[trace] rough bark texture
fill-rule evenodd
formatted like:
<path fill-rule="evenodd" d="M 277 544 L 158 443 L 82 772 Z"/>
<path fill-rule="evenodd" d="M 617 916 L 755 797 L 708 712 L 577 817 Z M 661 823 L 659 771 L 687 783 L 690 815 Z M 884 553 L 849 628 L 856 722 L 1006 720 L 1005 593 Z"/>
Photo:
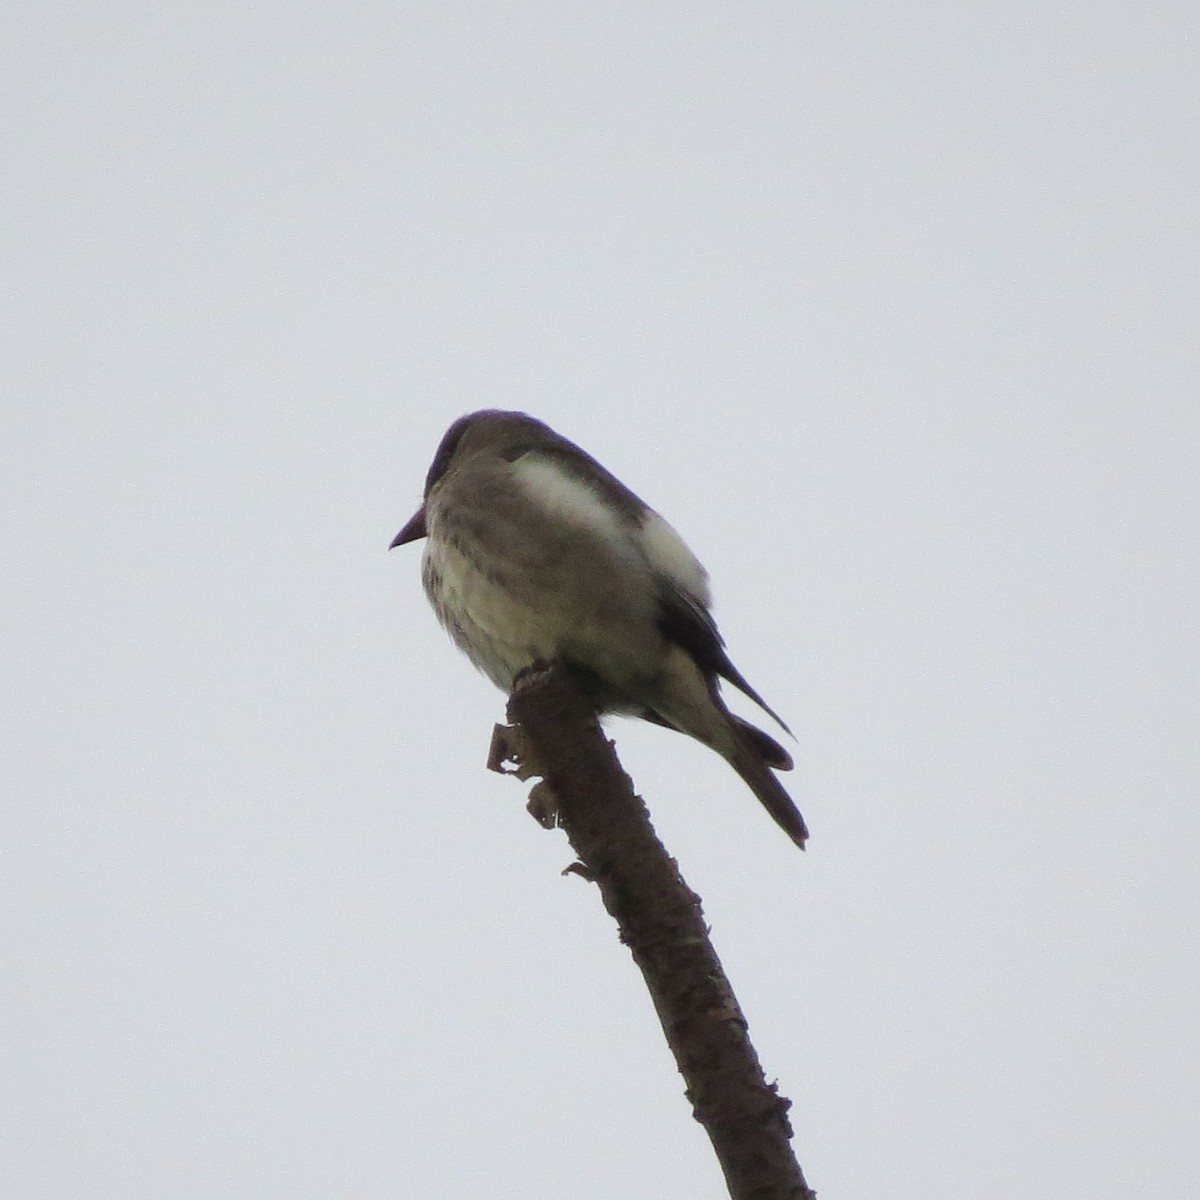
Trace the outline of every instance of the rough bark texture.
<path fill-rule="evenodd" d="M 746 1022 L 710 941 L 698 897 L 689 889 L 654 833 L 646 810 L 601 730 L 585 692 L 563 668 L 556 666 L 527 673 L 518 681 L 508 705 L 508 718 L 516 728 L 498 727 L 490 765 L 499 770 L 503 760 L 516 761 L 521 778 L 538 775 L 546 782 L 534 789 L 530 809 L 544 824 L 560 824 L 579 860 L 573 869 L 597 883 L 604 904 L 643 974 L 665 1034 L 684 1080 L 695 1117 L 709 1133 L 733 1200 L 812 1200 L 816 1193 L 809 1189 L 790 1146 L 791 1128 L 786 1114 L 791 1103 L 768 1084 L 748 1035 Z"/>

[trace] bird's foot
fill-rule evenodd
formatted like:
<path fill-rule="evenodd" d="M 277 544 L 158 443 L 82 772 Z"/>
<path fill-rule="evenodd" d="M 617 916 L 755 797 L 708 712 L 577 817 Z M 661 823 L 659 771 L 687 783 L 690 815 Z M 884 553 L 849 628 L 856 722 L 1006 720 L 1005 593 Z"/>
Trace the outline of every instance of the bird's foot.
<path fill-rule="evenodd" d="M 543 675 L 551 669 L 552 664 L 548 661 L 538 660 L 521 669 L 514 678 L 510 692 L 510 696 L 518 693 L 532 685 Z"/>

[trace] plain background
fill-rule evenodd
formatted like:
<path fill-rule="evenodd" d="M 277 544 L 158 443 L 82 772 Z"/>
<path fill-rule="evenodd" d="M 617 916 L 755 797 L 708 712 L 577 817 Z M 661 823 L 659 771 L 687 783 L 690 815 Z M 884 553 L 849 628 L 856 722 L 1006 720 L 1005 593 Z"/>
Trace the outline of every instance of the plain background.
<path fill-rule="evenodd" d="M 822 1197 L 1192 1197 L 1200 1165 L 1197 598 L 1198 320 L 1197 18 L 1186 4 L 853 4 L 247 3 L 70 5 L 10 2 L 3 18 L 3 672 L 2 1191 L 21 1200 L 548 1197 L 695 1200 L 724 1194 L 633 967 L 588 885 L 559 875 L 569 850 L 525 815 L 523 789 L 482 770 L 503 699 L 452 650 L 420 594 L 418 548 L 384 549 L 417 505 L 428 460 L 450 420 L 477 407 L 525 408 L 583 444 L 675 524 L 709 568 L 732 658 L 799 734 L 791 786 L 814 832 L 800 856 L 715 755 L 667 731 L 614 722 L 618 749 L 705 908 L 768 1073 L 793 1100 L 800 1160 Z"/>

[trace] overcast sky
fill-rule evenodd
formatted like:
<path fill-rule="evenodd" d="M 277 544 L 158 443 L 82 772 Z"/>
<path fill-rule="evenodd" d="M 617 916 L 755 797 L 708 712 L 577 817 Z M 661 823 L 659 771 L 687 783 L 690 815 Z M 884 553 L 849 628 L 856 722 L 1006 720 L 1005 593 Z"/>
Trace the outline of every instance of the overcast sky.
<path fill-rule="evenodd" d="M 813 832 L 800 855 L 716 754 L 665 730 L 614 721 L 618 750 L 705 909 L 768 1074 L 792 1100 L 800 1162 L 821 1197 L 1191 1199 L 1200 1167 L 1198 520 L 1200 305 L 1197 21 L 1192 4 L 724 4 L 250 3 L 72 5 L 10 1 L 3 15 L 1 481 L 4 526 L 0 1178 L 20 1200 L 392 1200 L 396 1197 L 699 1200 L 724 1194 L 718 1167 L 689 1110 L 639 976 L 564 843 L 526 816 L 522 786 L 482 770 L 504 699 L 455 652 L 424 603 L 414 545 L 387 554 L 449 421 L 480 406 L 527 409 L 596 455 L 676 526 L 708 567 L 733 660 L 798 733 L 791 787 Z"/>

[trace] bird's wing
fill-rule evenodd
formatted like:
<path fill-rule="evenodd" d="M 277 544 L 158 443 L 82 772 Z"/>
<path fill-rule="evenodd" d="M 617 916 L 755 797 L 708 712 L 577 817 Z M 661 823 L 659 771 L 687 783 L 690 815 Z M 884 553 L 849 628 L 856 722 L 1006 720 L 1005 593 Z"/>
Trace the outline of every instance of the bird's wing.
<path fill-rule="evenodd" d="M 565 439 L 558 438 L 551 444 L 540 444 L 530 448 L 518 447 L 502 455 L 507 461 L 514 462 L 527 457 L 533 460 L 552 464 L 568 478 L 595 493 L 600 500 L 607 502 L 622 521 L 628 524 L 636 524 L 643 512 L 650 511 L 641 499 L 590 455 Z"/>
<path fill-rule="evenodd" d="M 735 686 L 762 708 L 790 735 L 792 731 L 734 666 L 724 648 L 724 643 L 710 612 L 696 597 L 674 585 L 664 577 L 661 588 L 659 626 L 665 637 L 681 646 L 705 673 L 719 675 Z"/>
<path fill-rule="evenodd" d="M 529 457 L 551 463 L 569 478 L 591 490 L 607 501 L 634 547 L 652 573 L 659 587 L 659 627 L 665 637 L 684 648 L 704 672 L 725 678 L 767 712 L 790 736 L 791 730 L 733 665 L 724 649 L 724 643 L 708 608 L 711 601 L 707 572 L 674 528 L 602 465 L 571 442 L 562 441 L 551 446 L 538 446 Z"/>

